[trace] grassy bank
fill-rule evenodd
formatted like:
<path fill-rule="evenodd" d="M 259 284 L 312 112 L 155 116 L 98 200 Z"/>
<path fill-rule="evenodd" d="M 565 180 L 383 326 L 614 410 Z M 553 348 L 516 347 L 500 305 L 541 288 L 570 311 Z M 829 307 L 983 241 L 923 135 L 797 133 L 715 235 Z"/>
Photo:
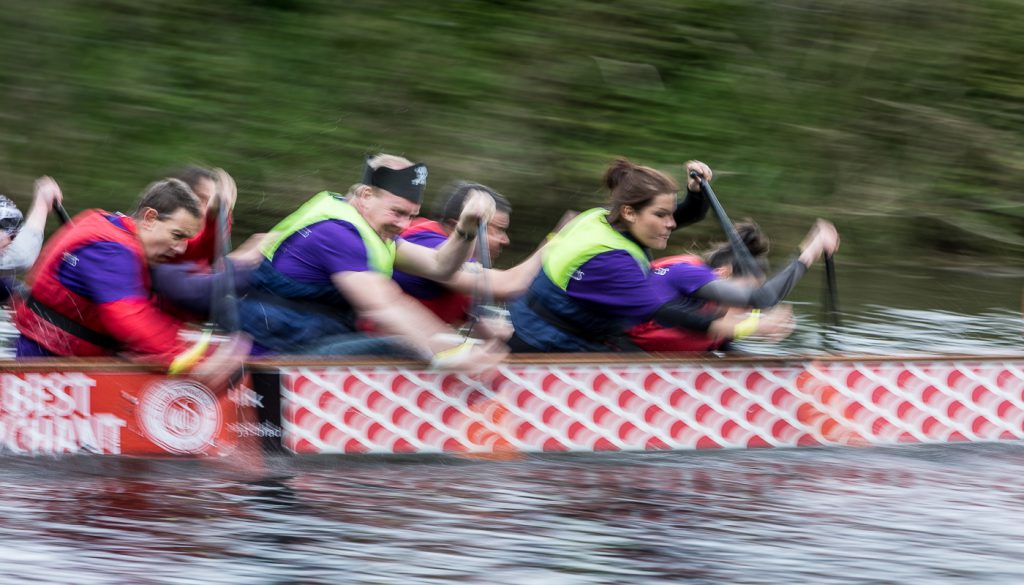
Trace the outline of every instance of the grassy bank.
<path fill-rule="evenodd" d="M 0 189 L 24 201 L 34 175 L 51 173 L 64 185 L 71 211 L 93 206 L 126 210 L 144 185 L 170 168 L 191 161 L 226 167 L 239 181 L 238 235 L 266 229 L 308 195 L 323 188 L 342 190 L 357 179 L 363 153 L 383 149 L 431 164 L 431 192 L 455 177 L 485 181 L 510 196 L 516 206 L 513 236 L 521 253 L 546 231 L 563 209 L 600 203 L 599 176 L 608 159 L 619 154 L 678 172 L 687 158 L 705 159 L 717 170 L 716 187 L 733 216 L 756 216 L 788 247 L 815 215 L 833 218 L 843 231 L 847 257 L 870 258 L 881 252 L 1019 257 L 1024 250 L 1024 86 L 1018 76 L 1024 53 L 1024 12 L 1021 1 L 869 0 L 854 3 L 628 0 L 612 4 L 580 0 L 408 3 L 399 2 L 279 0 L 38 1 L 0 12 Z M 707 221 L 676 244 L 705 240 L 715 232 Z"/>

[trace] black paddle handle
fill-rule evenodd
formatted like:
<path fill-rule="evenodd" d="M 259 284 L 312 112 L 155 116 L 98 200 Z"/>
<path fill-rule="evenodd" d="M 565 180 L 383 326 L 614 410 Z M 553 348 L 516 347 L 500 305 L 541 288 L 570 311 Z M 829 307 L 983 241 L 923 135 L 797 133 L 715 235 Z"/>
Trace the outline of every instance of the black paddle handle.
<path fill-rule="evenodd" d="M 57 216 L 62 225 L 72 224 L 71 219 L 68 213 L 63 206 L 60 201 L 55 200 L 52 205 L 52 209 Z"/>
<path fill-rule="evenodd" d="M 760 278 L 764 276 L 763 272 L 754 260 L 747 247 L 742 241 L 724 210 L 707 180 L 698 171 L 690 171 L 689 176 L 699 180 L 701 190 L 708 199 L 713 210 L 732 248 L 734 257 L 744 273 Z"/>
<path fill-rule="evenodd" d="M 492 267 L 487 240 L 487 221 L 481 218 L 478 225 L 477 238 L 477 256 L 481 265 L 484 270 L 488 270 Z M 490 284 L 487 275 L 485 271 L 481 276 L 483 289 L 480 301 L 484 305 L 489 305 L 493 303 Z"/>
<path fill-rule="evenodd" d="M 222 202 L 218 210 L 215 235 L 216 245 L 215 258 L 220 261 L 221 278 L 216 281 L 219 285 L 214 288 L 211 308 L 211 320 L 217 323 L 228 333 L 236 333 L 240 327 L 234 267 L 228 257 L 231 250 L 231 240 L 229 230 L 229 207 Z"/>
<path fill-rule="evenodd" d="M 492 266 L 486 239 L 487 222 L 482 217 L 478 223 L 476 241 L 476 258 L 482 268 L 474 286 L 467 320 L 462 330 L 465 339 L 469 338 L 477 322 L 484 318 L 493 303 L 492 291 L 489 276 L 489 270 Z"/>
<path fill-rule="evenodd" d="M 836 327 L 840 327 L 840 315 L 838 303 L 837 287 L 835 269 L 833 257 L 831 254 L 824 254 L 824 261 L 826 284 L 826 319 L 829 325 Z"/>

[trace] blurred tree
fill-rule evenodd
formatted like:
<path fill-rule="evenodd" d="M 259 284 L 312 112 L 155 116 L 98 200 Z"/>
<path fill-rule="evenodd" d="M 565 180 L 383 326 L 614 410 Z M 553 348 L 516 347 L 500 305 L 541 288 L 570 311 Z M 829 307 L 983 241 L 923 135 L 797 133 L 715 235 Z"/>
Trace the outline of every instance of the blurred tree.
<path fill-rule="evenodd" d="M 1024 201 L 1018 191 L 1024 177 L 1024 88 L 1018 71 L 1024 56 L 1024 11 L 1011 0 L 865 0 L 854 3 L 790 0 L 756 3 L 733 0 L 626 0 L 610 3 L 587 0 L 409 3 L 393 1 L 233 0 L 212 3 L 195 0 L 107 1 L 39 0 L 7 8 L 0 20 L 0 190 L 26 198 L 32 177 L 46 172 L 60 179 L 72 211 L 92 206 L 127 210 L 143 186 L 169 168 L 191 161 L 226 167 L 238 178 L 241 192 L 236 235 L 267 228 L 308 195 L 323 188 L 343 190 L 358 178 L 363 153 L 382 149 L 431 163 L 433 186 L 458 177 L 482 181 L 508 194 L 516 205 L 512 235 L 520 253 L 531 247 L 567 206 L 581 208 L 600 203 L 599 177 L 606 161 L 618 154 L 681 173 L 683 161 L 698 157 L 716 168 L 716 188 L 734 217 L 755 216 L 783 245 L 793 244 L 814 216 L 830 216 L 844 233 L 844 257 L 895 251 L 911 256 L 940 252 L 1021 255 Z M 677 247 L 716 235 L 707 221 L 676 238 Z"/>

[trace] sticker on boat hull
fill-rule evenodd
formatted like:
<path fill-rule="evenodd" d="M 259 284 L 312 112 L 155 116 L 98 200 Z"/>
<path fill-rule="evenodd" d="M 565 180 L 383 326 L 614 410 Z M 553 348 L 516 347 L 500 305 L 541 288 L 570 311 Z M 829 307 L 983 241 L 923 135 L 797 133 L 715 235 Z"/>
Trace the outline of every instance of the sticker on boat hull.
<path fill-rule="evenodd" d="M 223 418 L 220 406 L 214 394 L 206 387 L 195 382 L 182 380 L 164 380 L 151 385 L 144 390 L 138 405 L 137 418 L 143 432 L 149 440 L 169 452 L 179 454 L 191 454 L 202 453 L 212 446 L 220 430 Z"/>

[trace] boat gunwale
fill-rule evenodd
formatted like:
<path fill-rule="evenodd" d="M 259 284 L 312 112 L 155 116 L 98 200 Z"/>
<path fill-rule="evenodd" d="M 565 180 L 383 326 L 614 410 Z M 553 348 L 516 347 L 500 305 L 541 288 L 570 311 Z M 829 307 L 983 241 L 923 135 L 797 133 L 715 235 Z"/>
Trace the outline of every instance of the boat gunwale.
<path fill-rule="evenodd" d="M 916 354 L 894 355 L 856 354 L 813 354 L 778 356 L 762 355 L 720 356 L 712 354 L 668 354 L 579 353 L 557 354 L 511 354 L 502 365 L 513 366 L 573 366 L 702 365 L 740 366 L 769 364 L 779 366 L 811 362 L 820 363 L 854 362 L 867 363 L 971 361 L 976 362 L 1024 361 L 1024 354 Z M 161 373 L 167 371 L 158 364 L 105 357 L 101 358 L 68 358 L 0 359 L 0 373 L 26 373 L 57 370 L 64 371 L 135 373 Z M 410 369 L 427 369 L 427 364 L 415 360 L 360 356 L 347 357 L 329 356 L 304 356 L 296 355 L 259 358 L 247 361 L 245 366 L 248 371 L 256 373 L 270 373 L 285 368 L 308 367 L 392 367 Z"/>

